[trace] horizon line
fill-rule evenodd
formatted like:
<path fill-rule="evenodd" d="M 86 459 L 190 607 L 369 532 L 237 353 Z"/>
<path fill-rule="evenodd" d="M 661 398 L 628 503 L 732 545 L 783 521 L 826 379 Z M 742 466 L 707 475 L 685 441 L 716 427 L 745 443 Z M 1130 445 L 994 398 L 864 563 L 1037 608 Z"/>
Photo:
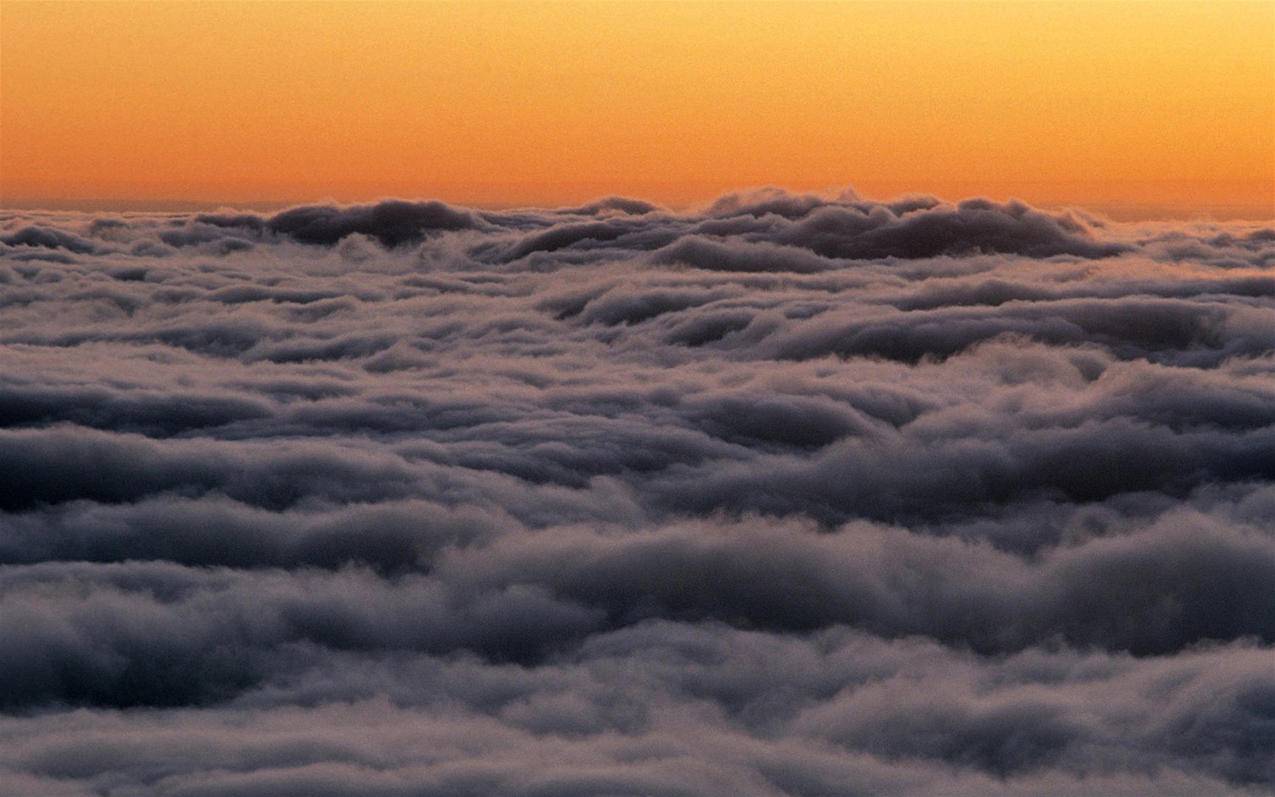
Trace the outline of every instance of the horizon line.
<path fill-rule="evenodd" d="M 525 209 L 556 210 L 611 198 L 633 199 L 647 202 L 670 211 L 685 212 L 710 204 L 714 199 L 733 194 L 776 189 L 795 194 L 833 195 L 836 189 L 811 190 L 791 189 L 773 185 L 751 185 L 696 201 L 666 203 L 646 199 L 640 195 L 615 192 L 598 194 L 586 199 L 558 204 L 469 202 L 453 200 L 440 196 L 412 196 L 385 194 L 366 199 L 342 200 L 330 196 L 307 199 L 229 200 L 167 199 L 142 199 L 115 197 L 62 198 L 40 197 L 0 198 L 0 212 L 161 213 L 185 213 L 228 209 L 265 212 L 305 206 L 330 205 L 344 207 L 396 200 L 415 202 L 437 201 L 453 206 L 488 211 Z M 1037 208 L 1056 211 L 1077 209 L 1099 213 L 1114 221 L 1219 221 L 1260 223 L 1275 221 L 1275 201 L 1267 205 L 1248 203 L 1215 203 L 1186 207 L 1179 205 L 1124 201 L 1088 203 L 1061 200 L 1032 201 L 1010 194 L 1001 198 L 977 192 L 956 199 L 925 191 L 899 193 L 892 197 L 858 196 L 865 201 L 886 202 L 906 196 L 932 196 L 941 201 L 953 203 L 976 197 L 1001 202 L 1018 200 Z"/>

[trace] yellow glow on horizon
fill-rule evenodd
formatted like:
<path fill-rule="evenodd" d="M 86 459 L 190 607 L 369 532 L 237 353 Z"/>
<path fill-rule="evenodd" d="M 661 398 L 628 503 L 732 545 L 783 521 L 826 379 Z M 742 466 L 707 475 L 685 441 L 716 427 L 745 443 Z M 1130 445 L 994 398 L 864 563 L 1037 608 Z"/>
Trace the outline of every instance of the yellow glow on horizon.
<path fill-rule="evenodd" d="M 618 192 L 675 204 L 701 200 L 728 189 L 766 183 L 809 189 L 848 185 L 874 197 L 921 190 L 946 195 L 1019 196 L 1035 202 L 1153 206 L 1178 211 L 1226 206 L 1275 216 L 1275 3 L 848 3 L 840 4 L 524 3 L 34 3 L 0 0 L 0 200 L 10 204 L 88 199 L 283 202 L 423 195 L 476 204 L 557 204 Z"/>

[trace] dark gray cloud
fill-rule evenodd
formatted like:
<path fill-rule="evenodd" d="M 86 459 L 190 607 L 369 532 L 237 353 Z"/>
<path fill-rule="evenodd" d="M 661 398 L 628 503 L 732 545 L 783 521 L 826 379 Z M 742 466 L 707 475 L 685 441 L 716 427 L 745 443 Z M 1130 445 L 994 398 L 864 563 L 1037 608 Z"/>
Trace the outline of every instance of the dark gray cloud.
<path fill-rule="evenodd" d="M 953 204 L 920 195 L 887 202 L 760 189 L 682 213 L 618 196 L 568 209 L 482 211 L 409 200 L 252 213 L 92 215 L 9 211 L 0 220 L 0 794 L 1025 795 L 1272 794 L 1275 764 L 1275 228 L 1258 224 L 1115 223 L 1090 215 L 975 199 Z"/>
<path fill-rule="evenodd" d="M 35 247 L 40 248 L 63 249 L 80 254 L 92 253 L 97 249 L 92 242 L 72 233 L 54 228 L 39 226 L 28 226 L 20 229 L 13 233 L 0 237 L 0 242 L 10 246 Z"/>
<path fill-rule="evenodd" d="M 376 204 L 350 207 L 322 206 L 297 207 L 265 219 L 264 229 L 282 234 L 304 243 L 332 244 L 351 234 L 357 233 L 369 236 L 388 246 L 418 241 L 430 232 L 480 227 L 480 220 L 476 214 L 437 202 L 384 201 Z M 257 226 L 249 222 L 249 230 Z"/>

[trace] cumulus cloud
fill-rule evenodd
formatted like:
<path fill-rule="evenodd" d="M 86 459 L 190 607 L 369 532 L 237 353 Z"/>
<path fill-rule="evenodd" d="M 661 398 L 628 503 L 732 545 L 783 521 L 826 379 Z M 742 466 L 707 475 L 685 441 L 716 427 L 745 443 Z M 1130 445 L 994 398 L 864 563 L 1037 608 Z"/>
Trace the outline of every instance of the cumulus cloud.
<path fill-rule="evenodd" d="M 747 794 L 1263 794 L 1275 777 L 1275 228 L 1247 223 L 1124 223 L 1010 203 L 911 196 L 888 202 L 758 189 L 683 212 L 620 196 L 565 209 L 476 210 L 414 200 L 248 212 L 109 215 L 8 211 L 0 221 L 0 792 L 19 794 Z"/>

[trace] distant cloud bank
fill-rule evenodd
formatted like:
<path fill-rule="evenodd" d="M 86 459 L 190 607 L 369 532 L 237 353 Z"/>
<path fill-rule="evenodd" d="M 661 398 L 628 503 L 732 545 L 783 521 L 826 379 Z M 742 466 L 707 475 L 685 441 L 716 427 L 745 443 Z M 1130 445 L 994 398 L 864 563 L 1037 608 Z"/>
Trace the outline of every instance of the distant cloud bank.
<path fill-rule="evenodd" d="M 1275 780 L 1275 226 L 1247 223 L 1126 223 L 979 199 L 952 204 L 922 195 L 881 202 L 764 190 L 728 196 L 692 213 L 616 197 L 569 209 L 486 211 L 413 201 L 246 212 L 155 214 L 0 213 L 0 793 L 29 795 L 1016 795 L 1269 795 Z"/>

